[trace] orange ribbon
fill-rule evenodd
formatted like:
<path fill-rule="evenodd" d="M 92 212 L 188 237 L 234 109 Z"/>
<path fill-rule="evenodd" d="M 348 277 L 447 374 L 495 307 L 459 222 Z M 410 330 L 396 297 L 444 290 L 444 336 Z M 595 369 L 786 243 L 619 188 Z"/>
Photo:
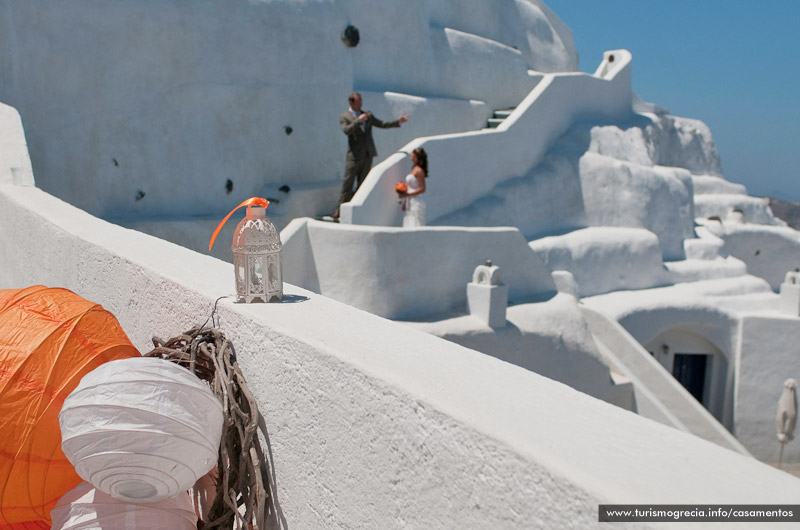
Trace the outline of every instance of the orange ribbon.
<path fill-rule="evenodd" d="M 227 215 L 219 224 L 215 230 L 209 242 L 209 251 L 210 251 L 218 234 L 226 222 L 236 210 L 244 206 L 262 206 L 267 209 L 269 203 L 266 199 L 257 197 L 251 197 L 243 202 L 232 210 Z"/>

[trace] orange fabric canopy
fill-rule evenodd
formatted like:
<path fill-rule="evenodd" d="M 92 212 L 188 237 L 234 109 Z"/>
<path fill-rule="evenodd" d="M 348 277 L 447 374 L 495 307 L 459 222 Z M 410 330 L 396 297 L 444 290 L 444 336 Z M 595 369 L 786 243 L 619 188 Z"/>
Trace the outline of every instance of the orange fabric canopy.
<path fill-rule="evenodd" d="M 65 399 L 85 374 L 106 362 L 140 355 L 125 334 L 115 317 L 99 305 L 88 301 L 65 289 L 35 286 L 17 290 L 0 290 L 0 530 L 8 529 L 49 528 L 50 512 L 60 497 L 81 482 L 72 465 L 63 454 L 58 416 Z"/>

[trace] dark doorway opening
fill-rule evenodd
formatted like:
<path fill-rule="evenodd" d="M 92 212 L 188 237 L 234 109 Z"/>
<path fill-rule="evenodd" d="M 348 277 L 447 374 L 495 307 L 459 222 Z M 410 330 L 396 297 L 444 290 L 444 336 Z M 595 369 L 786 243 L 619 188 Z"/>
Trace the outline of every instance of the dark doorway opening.
<path fill-rule="evenodd" d="M 703 398 L 706 369 L 709 355 L 681 354 L 674 354 L 673 373 L 674 377 L 702 404 Z"/>

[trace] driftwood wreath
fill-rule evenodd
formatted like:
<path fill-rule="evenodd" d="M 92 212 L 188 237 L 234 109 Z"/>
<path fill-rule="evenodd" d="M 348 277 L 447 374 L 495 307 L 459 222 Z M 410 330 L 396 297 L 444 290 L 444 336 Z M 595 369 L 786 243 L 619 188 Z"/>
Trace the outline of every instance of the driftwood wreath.
<path fill-rule="evenodd" d="M 215 481 L 216 497 L 212 504 L 206 521 L 198 521 L 198 530 L 265 529 L 270 515 L 271 498 L 264 454 L 259 441 L 258 430 L 259 414 L 257 404 L 250 391 L 237 362 L 233 345 L 220 330 L 201 326 L 166 341 L 153 336 L 154 349 L 144 356 L 161 358 L 183 366 L 210 384 L 211 388 L 222 404 L 225 416 L 225 425 L 219 451 L 218 475 Z"/>

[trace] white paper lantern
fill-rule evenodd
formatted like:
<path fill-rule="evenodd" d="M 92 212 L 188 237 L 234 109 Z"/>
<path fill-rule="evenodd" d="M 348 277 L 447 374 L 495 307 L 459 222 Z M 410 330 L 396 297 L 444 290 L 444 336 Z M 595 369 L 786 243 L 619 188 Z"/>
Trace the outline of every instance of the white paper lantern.
<path fill-rule="evenodd" d="M 62 449 L 80 477 L 102 491 L 127 502 L 152 502 L 171 497 L 189 488 L 216 464 L 224 418 L 222 406 L 206 384 L 184 368 L 168 361 L 154 358 L 131 358 L 106 363 L 86 375 L 65 401 L 59 416 L 62 435 Z"/>
<path fill-rule="evenodd" d="M 61 497 L 51 512 L 52 530 L 196 530 L 197 518 L 188 493 L 184 493 L 168 499 L 148 504 L 131 504 L 114 498 L 96 489 L 89 483 L 83 482 Z"/>

